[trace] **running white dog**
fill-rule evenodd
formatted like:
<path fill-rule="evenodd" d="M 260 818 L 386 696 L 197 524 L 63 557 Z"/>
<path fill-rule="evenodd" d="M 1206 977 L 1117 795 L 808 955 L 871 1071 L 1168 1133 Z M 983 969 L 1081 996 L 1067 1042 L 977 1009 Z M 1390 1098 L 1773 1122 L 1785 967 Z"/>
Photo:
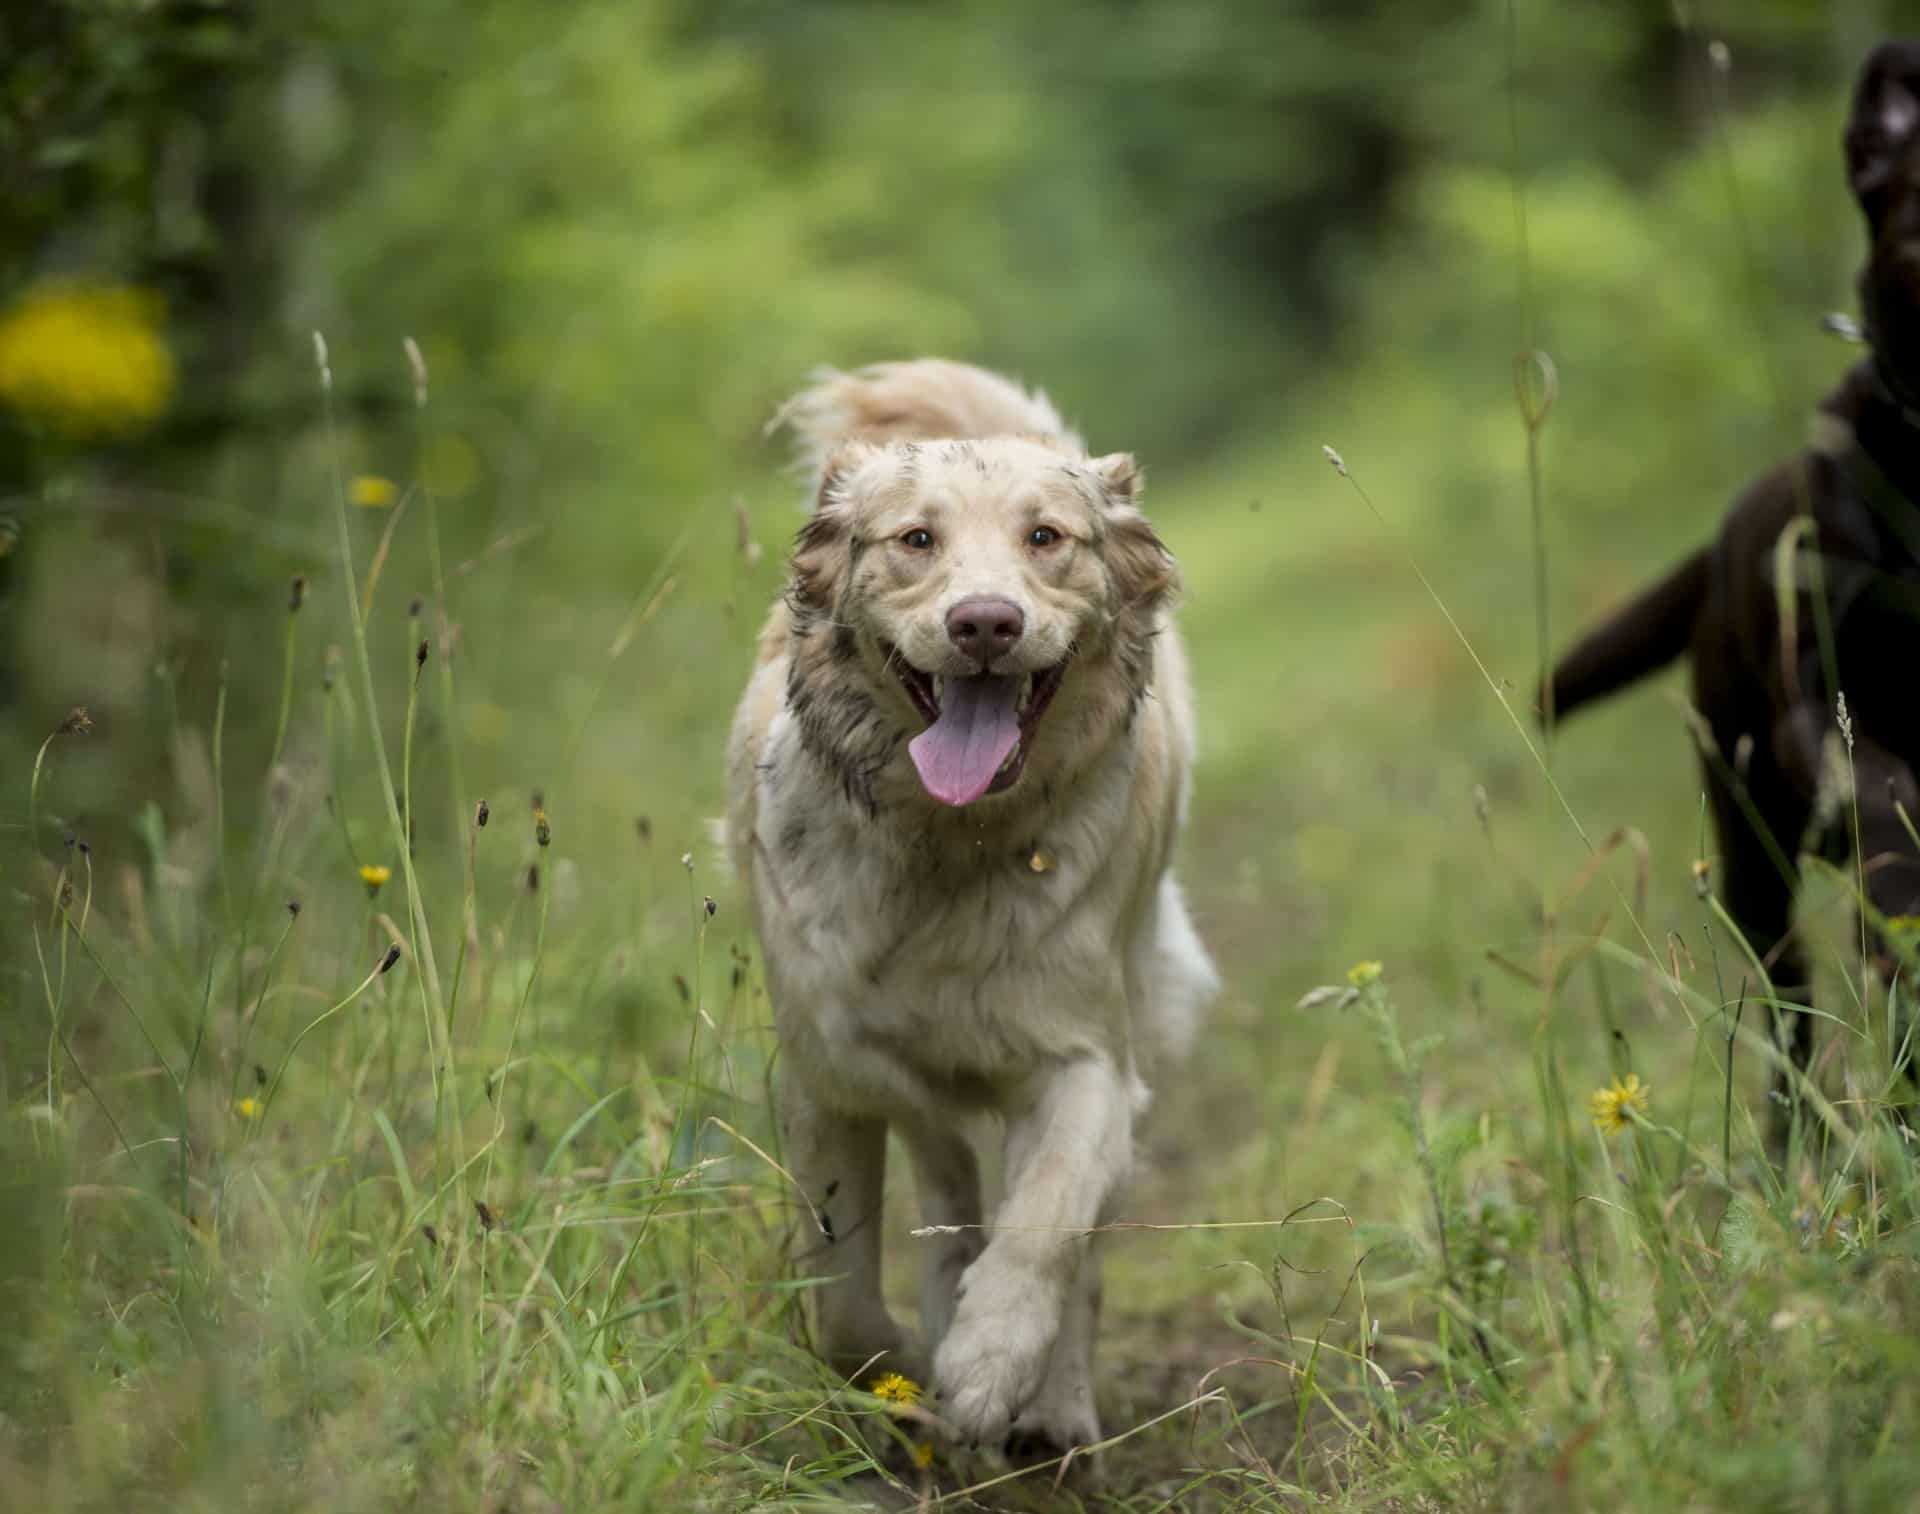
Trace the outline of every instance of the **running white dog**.
<path fill-rule="evenodd" d="M 1098 1440 L 1091 1358 L 1101 1291 L 1091 1241 L 1128 1169 L 1150 1078 L 1183 1051 L 1218 981 L 1169 870 L 1189 783 L 1193 719 L 1185 658 L 1168 612 L 1177 570 L 1137 504 L 1138 468 L 1126 453 L 1090 458 L 1044 398 L 977 368 L 932 359 L 825 375 L 786 410 L 818 475 L 818 504 L 795 545 L 789 592 L 769 617 L 730 741 L 728 836 L 760 929 L 780 1040 L 787 1162 L 822 1221 L 812 1251 L 819 1347 L 844 1370 L 918 1367 L 881 1298 L 881 1215 L 887 1130 L 911 1153 L 925 1223 L 955 1229 L 930 1237 L 920 1313 L 941 1413 L 968 1439 L 998 1445 L 1017 1417 L 1021 1449 L 1066 1448 Z M 1005 1199 L 985 1232 L 978 1169 L 965 1126 L 980 1111 L 1005 1118 Z"/>

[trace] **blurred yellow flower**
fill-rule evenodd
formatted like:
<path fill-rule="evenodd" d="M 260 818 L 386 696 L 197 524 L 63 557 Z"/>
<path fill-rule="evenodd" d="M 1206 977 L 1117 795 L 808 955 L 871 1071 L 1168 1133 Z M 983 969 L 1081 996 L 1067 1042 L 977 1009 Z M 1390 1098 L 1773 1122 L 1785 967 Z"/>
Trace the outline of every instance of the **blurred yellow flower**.
<path fill-rule="evenodd" d="M 1363 960 L 1349 968 L 1346 975 L 1347 981 L 1353 988 L 1363 988 L 1371 985 L 1379 980 L 1383 973 L 1383 966 L 1379 961 Z"/>
<path fill-rule="evenodd" d="M 367 887 L 370 895 L 374 894 L 392 877 L 391 868 L 385 865 L 375 864 L 367 864 L 359 867 L 359 875 Z"/>
<path fill-rule="evenodd" d="M 165 409 L 175 386 L 175 366 L 161 336 L 161 302 L 152 292 L 124 286 L 50 282 L 35 287 L 0 316 L 0 402 L 77 437 L 127 434 L 151 422 Z"/>
<path fill-rule="evenodd" d="M 1596 1126 L 1609 1136 L 1631 1124 L 1630 1112 L 1643 1115 L 1648 1107 L 1648 1089 L 1635 1074 L 1629 1073 L 1623 1078 L 1615 1078 L 1610 1086 L 1598 1089 L 1589 1097 L 1589 1112 Z"/>
<path fill-rule="evenodd" d="M 264 1107 L 261 1101 L 252 1096 L 246 1096 L 237 1101 L 236 1112 L 244 1119 L 251 1120 L 259 1118 L 263 1112 Z"/>
<path fill-rule="evenodd" d="M 392 480 L 377 475 L 359 475 L 352 480 L 349 492 L 352 503 L 357 507 L 377 509 L 390 507 L 396 500 L 398 491 Z"/>
<path fill-rule="evenodd" d="M 927 1470 L 932 1466 L 935 1454 L 934 1445 L 929 1441 L 923 1441 L 913 1444 L 911 1451 L 912 1465 L 921 1470 Z"/>
<path fill-rule="evenodd" d="M 899 1373 L 887 1373 L 872 1382 L 868 1390 L 875 1396 L 885 1401 L 909 1407 L 917 1403 L 923 1391 L 919 1384 Z"/>

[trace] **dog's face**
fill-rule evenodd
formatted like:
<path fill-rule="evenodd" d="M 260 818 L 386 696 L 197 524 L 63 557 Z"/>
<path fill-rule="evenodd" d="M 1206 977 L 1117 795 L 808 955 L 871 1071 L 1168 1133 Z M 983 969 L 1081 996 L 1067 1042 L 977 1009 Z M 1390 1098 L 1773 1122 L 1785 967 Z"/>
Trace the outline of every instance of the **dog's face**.
<path fill-rule="evenodd" d="M 1881 372 L 1898 397 L 1909 406 L 1920 406 L 1920 136 L 1913 138 L 1890 164 L 1877 197 L 1879 216 L 1869 257 L 1861 272 L 1858 287 L 1866 327 Z"/>
<path fill-rule="evenodd" d="M 852 790 L 871 781 L 904 738 L 924 792 L 945 805 L 962 806 L 1014 788 L 1047 742 L 1047 724 L 1072 712 L 1077 741 L 1098 743 L 1101 724 L 1122 720 L 1148 679 L 1154 621 L 1176 581 L 1171 559 L 1136 506 L 1137 468 L 1125 453 L 1089 460 L 1041 440 L 1010 439 L 848 446 L 828 464 L 815 514 L 799 536 L 790 598 L 804 649 L 795 657 L 793 699 L 803 722 L 825 715 L 806 735 L 839 762 Z"/>
<path fill-rule="evenodd" d="M 1867 219 L 1873 245 L 1858 280 L 1862 310 L 1881 371 L 1906 404 L 1920 403 L 1920 41 L 1886 42 L 1869 55 L 1860 75 L 1845 141 L 1850 183 Z"/>

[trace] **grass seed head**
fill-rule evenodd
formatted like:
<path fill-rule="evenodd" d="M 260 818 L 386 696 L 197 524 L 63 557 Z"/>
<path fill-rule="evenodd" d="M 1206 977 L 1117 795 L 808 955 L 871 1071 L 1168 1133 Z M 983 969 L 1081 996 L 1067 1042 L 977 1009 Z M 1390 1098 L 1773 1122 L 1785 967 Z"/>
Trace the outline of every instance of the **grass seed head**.
<path fill-rule="evenodd" d="M 309 588 L 309 580 L 305 574 L 296 574 L 291 579 L 289 585 L 288 607 L 289 613 L 299 612 L 306 600 Z"/>
<path fill-rule="evenodd" d="M 429 388 L 429 372 L 422 350 L 413 337 L 409 336 L 403 339 L 403 348 L 410 370 L 416 407 L 424 408 L 428 402 Z"/>
<path fill-rule="evenodd" d="M 486 829 L 490 816 L 490 808 L 487 800 L 483 798 L 477 803 L 475 813 L 475 824 L 478 829 Z"/>
<path fill-rule="evenodd" d="M 397 944 L 392 944 L 388 949 L 380 965 L 379 972 L 384 975 L 398 962 L 401 955 L 401 947 Z"/>
<path fill-rule="evenodd" d="M 85 706 L 74 706 L 56 730 L 58 735 L 80 735 L 89 733 L 93 728 L 94 722 Z"/>

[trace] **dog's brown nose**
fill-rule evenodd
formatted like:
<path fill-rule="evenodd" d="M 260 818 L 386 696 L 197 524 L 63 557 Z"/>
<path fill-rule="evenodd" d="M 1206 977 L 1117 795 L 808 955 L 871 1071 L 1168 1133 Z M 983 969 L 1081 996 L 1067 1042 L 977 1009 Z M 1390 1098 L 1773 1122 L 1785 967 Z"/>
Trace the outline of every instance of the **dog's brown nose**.
<path fill-rule="evenodd" d="M 964 655 L 977 659 L 983 667 L 1012 649 L 1024 633 L 1024 614 L 1012 601 L 998 598 L 970 598 L 954 605 L 947 613 L 946 622 L 949 638 Z"/>

